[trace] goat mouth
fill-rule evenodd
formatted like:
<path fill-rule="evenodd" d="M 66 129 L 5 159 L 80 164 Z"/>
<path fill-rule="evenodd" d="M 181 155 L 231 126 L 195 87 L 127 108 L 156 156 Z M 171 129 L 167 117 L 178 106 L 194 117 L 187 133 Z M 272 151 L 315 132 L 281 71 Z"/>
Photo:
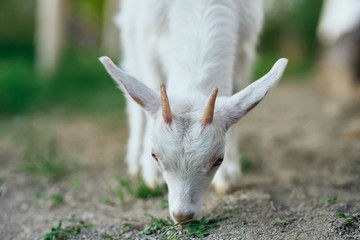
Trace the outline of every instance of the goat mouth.
<path fill-rule="evenodd" d="M 183 227 L 187 225 L 190 225 L 191 223 L 194 219 L 190 219 L 182 222 L 179 222 L 175 225 L 179 225 Z"/>
<path fill-rule="evenodd" d="M 177 225 L 186 225 L 190 223 L 193 219 L 194 215 L 194 212 L 190 212 L 192 213 L 180 214 L 173 214 L 173 217 L 174 219 L 177 223 Z"/>

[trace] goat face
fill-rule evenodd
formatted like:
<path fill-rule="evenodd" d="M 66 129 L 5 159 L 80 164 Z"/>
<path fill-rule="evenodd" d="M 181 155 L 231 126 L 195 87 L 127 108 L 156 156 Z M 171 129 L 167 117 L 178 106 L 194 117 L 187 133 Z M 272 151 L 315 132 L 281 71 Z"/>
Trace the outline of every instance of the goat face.
<path fill-rule="evenodd" d="M 189 108 L 180 107 L 182 113 L 177 111 L 176 104 L 172 104 L 173 108 L 173 118 L 171 126 L 163 121 L 156 121 L 153 133 L 153 140 L 152 155 L 159 167 L 168 186 L 169 192 L 169 206 L 170 214 L 175 222 L 182 222 L 192 218 L 196 218 L 200 214 L 202 203 L 204 193 L 208 187 L 216 171 L 221 164 L 224 156 L 225 134 L 224 130 L 220 127 L 216 126 L 216 123 L 205 125 L 202 122 L 203 109 Z"/>
<path fill-rule="evenodd" d="M 190 94 L 187 98 L 171 95 L 171 107 L 166 93 L 165 86 L 161 86 L 161 94 L 150 89 L 139 81 L 120 70 L 108 57 L 99 58 L 109 73 L 119 84 L 120 88 L 132 98 L 149 113 L 151 117 L 155 119 L 155 124 L 153 130 L 153 145 L 151 154 L 161 170 L 169 190 L 169 206 L 170 214 L 175 222 L 181 222 L 195 218 L 200 214 L 203 197 L 205 191 L 209 185 L 216 171 L 223 161 L 226 130 L 259 103 L 267 93 L 280 79 L 287 64 L 287 59 L 280 59 L 274 66 L 269 73 L 243 90 L 230 97 L 217 97 L 217 88 L 215 88 L 208 101 L 206 96 L 201 95 L 199 90 L 195 92 L 199 95 Z"/>

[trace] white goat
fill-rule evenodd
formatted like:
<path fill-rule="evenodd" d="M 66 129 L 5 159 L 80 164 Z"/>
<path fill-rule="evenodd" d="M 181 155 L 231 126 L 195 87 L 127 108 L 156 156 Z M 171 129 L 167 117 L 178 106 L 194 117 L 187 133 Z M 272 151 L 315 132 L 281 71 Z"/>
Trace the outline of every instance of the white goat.
<path fill-rule="evenodd" d="M 159 181 L 158 168 L 161 172 L 169 188 L 169 210 L 174 222 L 180 222 L 197 217 L 200 213 L 204 193 L 217 172 L 213 184 L 217 193 L 225 193 L 233 189 L 238 182 L 241 174 L 236 127 L 229 128 L 261 101 L 269 90 L 278 82 L 287 64 L 287 59 L 280 59 L 274 66 L 269 73 L 240 92 L 241 84 L 246 83 L 254 56 L 255 48 L 263 17 L 260 0 L 255 0 L 149 0 L 145 1 L 135 0 L 122 0 L 121 11 L 118 20 L 122 33 L 123 53 L 123 66 L 133 77 L 122 71 L 107 57 L 101 57 L 100 60 L 114 80 L 118 83 L 123 92 L 128 94 L 136 103 L 130 99 L 127 107 L 129 115 L 130 135 L 126 160 L 131 175 L 138 175 L 140 161 L 144 180 L 150 186 L 154 186 Z M 160 94 L 157 90 L 160 84 Z M 164 83 L 168 86 L 166 91 Z M 238 92 L 232 96 L 233 91 Z"/>

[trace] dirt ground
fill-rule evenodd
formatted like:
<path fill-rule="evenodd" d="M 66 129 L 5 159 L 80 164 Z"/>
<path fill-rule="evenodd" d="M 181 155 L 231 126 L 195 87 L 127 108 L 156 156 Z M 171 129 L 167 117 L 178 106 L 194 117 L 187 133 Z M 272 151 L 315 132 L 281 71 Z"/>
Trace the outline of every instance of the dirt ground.
<path fill-rule="evenodd" d="M 228 217 L 204 239 L 360 239 L 360 107 L 353 105 L 344 108 L 334 99 L 309 85 L 284 84 L 277 87 L 265 100 L 240 122 L 241 150 L 251 160 L 253 168 L 243 174 L 242 187 L 233 193 L 226 196 L 217 196 L 210 188 L 204 201 L 202 215 L 209 217 L 219 214 Z M 93 227 L 81 231 L 74 239 L 102 239 L 101 234 L 105 233 L 116 236 L 120 239 L 141 239 L 138 234 L 149 221 L 143 213 L 149 213 L 160 219 L 168 215 L 167 209 L 161 209 L 157 206 L 165 196 L 146 200 L 134 199 L 121 203 L 109 190 L 110 186 L 116 186 L 116 176 L 126 174 L 125 165 L 118 160 L 124 156 L 127 132 L 125 120 L 107 127 L 99 127 L 99 121 L 86 118 L 50 121 L 42 114 L 35 117 L 36 127 L 45 131 L 48 126 L 55 132 L 60 150 L 71 152 L 75 149 L 82 149 L 81 157 L 86 163 L 85 170 L 75 172 L 65 180 L 50 184 L 42 179 L 30 177 L 16 170 L 21 163 L 21 147 L 14 147 L 14 138 L 21 138 L 21 129 L 16 129 L 18 136 L 1 138 L 0 157 L 0 181 L 6 181 L 5 190 L 0 201 L 0 240 L 21 239 L 39 239 L 57 225 L 59 219 L 75 214 L 76 218 L 93 223 Z M 47 201 L 29 197 L 36 192 L 49 196 L 54 193 L 62 193 L 66 199 L 65 203 L 54 207 Z M 338 217 L 338 211 L 353 216 L 354 226 L 346 226 L 343 218 Z M 70 183 L 72 178 L 82 182 L 82 187 L 72 187 Z M 287 226 L 280 226 L 275 223 L 276 218 L 288 221 Z M 115 204 L 109 206 L 101 202 L 106 197 Z M 324 201 L 325 196 L 337 196 L 337 200 Z M 124 222 L 132 225 L 131 229 L 123 227 Z M 226 209 L 236 209 L 230 212 Z"/>

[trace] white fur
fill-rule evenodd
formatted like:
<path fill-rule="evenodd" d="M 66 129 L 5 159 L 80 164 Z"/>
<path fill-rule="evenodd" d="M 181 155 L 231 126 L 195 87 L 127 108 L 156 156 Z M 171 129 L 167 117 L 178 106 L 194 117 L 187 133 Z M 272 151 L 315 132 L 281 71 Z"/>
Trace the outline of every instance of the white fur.
<path fill-rule="evenodd" d="M 207 0 L 183 0 L 179 1 L 167 0 L 121 0 L 121 14 L 116 18 L 122 32 L 123 56 L 122 65 L 133 77 L 121 71 L 106 57 L 99 58 L 109 73 L 119 84 L 122 90 L 135 100 L 145 110 L 146 115 L 141 113 L 140 107 L 133 104 L 132 100 L 128 100 L 128 107 L 130 131 L 127 160 L 130 174 L 137 175 L 139 169 L 138 164 L 140 159 L 143 178 L 150 187 L 161 181 L 160 171 L 169 188 L 169 211 L 175 222 L 191 217 L 196 218 L 200 213 L 204 193 L 217 171 L 213 184 L 218 193 L 225 193 L 237 186 L 241 174 L 236 129 L 227 130 L 261 100 L 280 78 L 287 64 L 287 59 L 280 59 L 268 74 L 242 91 L 238 92 L 247 82 L 250 69 L 254 56 L 256 41 L 261 28 L 262 19 L 261 0 L 231 0 L 225 1 Z M 219 92 L 215 106 L 214 121 L 209 125 L 205 126 L 201 124 L 202 115 L 213 87 L 219 87 Z M 170 125 L 164 122 L 162 116 L 160 95 L 158 90 L 160 83 L 166 83 L 173 119 Z M 225 158 L 221 167 L 212 167 L 218 158 Z M 156 154 L 158 162 L 151 158 L 151 152 Z"/>

